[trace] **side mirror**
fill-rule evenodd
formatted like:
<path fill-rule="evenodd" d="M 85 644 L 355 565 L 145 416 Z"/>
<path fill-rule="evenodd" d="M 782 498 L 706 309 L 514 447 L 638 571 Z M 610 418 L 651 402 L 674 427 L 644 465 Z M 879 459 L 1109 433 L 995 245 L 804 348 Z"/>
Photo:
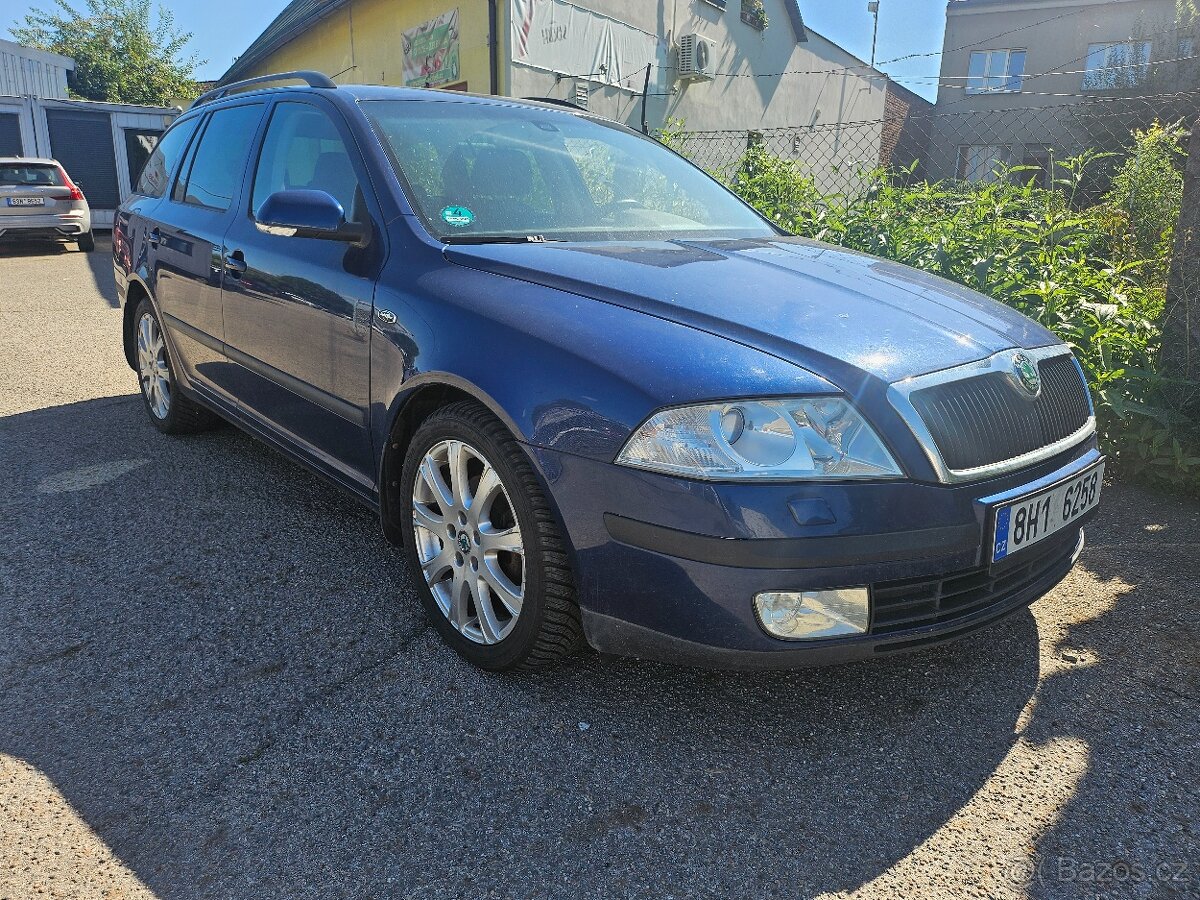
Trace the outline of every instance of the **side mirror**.
<path fill-rule="evenodd" d="M 346 222 L 342 205 L 327 192 L 318 190 L 283 190 L 270 195 L 255 213 L 256 226 L 260 231 L 275 235 L 313 238 L 356 243 L 364 242 L 369 231 L 363 224 Z"/>

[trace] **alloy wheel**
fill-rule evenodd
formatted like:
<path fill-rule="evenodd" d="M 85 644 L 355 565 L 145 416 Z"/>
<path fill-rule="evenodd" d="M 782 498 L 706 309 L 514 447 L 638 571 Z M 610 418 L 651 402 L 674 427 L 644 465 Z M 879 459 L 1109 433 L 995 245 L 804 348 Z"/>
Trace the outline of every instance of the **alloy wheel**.
<path fill-rule="evenodd" d="M 142 391 L 153 414 L 160 420 L 166 419 L 170 412 L 171 396 L 171 382 L 165 342 L 157 321 L 148 313 L 144 313 L 139 320 L 137 335 L 137 350 L 139 370 Z"/>
<path fill-rule="evenodd" d="M 496 644 L 508 636 L 516 625 L 524 602 L 525 576 L 524 541 L 506 488 L 495 468 L 480 451 L 460 440 L 444 440 L 431 447 L 422 459 L 412 487 L 412 510 L 417 557 L 424 577 L 441 612 L 456 631 L 477 644 Z"/>

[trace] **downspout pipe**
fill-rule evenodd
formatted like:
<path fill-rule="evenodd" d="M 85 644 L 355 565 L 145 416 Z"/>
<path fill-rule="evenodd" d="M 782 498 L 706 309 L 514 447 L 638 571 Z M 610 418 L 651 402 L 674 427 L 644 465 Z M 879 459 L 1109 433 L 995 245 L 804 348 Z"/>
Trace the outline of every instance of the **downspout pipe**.
<path fill-rule="evenodd" d="M 489 34 L 490 94 L 499 95 L 499 38 L 498 31 L 499 25 L 498 0 L 488 0 Z"/>
<path fill-rule="evenodd" d="M 648 64 L 646 69 L 644 85 L 641 98 L 641 129 L 643 134 L 649 135 L 649 129 L 647 111 L 647 105 L 652 64 Z"/>

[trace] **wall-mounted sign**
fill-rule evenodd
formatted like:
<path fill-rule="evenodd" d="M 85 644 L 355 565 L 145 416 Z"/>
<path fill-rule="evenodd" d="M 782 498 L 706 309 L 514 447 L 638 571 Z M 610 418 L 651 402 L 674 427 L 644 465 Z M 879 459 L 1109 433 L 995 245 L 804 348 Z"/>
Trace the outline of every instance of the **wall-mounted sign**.
<path fill-rule="evenodd" d="M 511 0 L 511 43 L 514 62 L 553 72 L 641 89 L 647 64 L 665 65 L 665 45 L 661 46 L 657 37 L 620 21 L 571 4 L 562 0 Z"/>
<path fill-rule="evenodd" d="M 461 80 L 459 28 L 459 10 L 454 9 L 403 33 L 404 84 L 408 86 L 425 87 L 435 87 Z"/>

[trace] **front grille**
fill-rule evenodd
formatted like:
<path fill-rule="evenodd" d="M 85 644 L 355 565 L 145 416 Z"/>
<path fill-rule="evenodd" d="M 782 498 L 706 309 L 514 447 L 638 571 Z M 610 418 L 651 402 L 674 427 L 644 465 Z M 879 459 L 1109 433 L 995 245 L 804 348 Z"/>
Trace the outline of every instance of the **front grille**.
<path fill-rule="evenodd" d="M 953 622 L 993 609 L 999 611 L 1027 589 L 1042 583 L 1048 586 L 1063 577 L 1071 569 L 1071 559 L 1079 537 L 1079 529 L 1071 528 L 996 566 L 986 566 L 929 579 L 911 579 L 878 583 L 871 587 L 872 609 L 871 635 L 884 635 Z"/>
<path fill-rule="evenodd" d="M 1024 396 L 1004 372 L 993 372 L 939 384 L 913 392 L 911 402 L 929 430 L 947 467 L 952 470 L 968 470 L 1003 462 L 1046 447 L 1074 434 L 1084 427 L 1091 415 L 1088 392 L 1072 357 L 1068 355 L 1040 361 L 1039 368 L 1042 380 L 1041 394 L 1034 400 Z"/>

